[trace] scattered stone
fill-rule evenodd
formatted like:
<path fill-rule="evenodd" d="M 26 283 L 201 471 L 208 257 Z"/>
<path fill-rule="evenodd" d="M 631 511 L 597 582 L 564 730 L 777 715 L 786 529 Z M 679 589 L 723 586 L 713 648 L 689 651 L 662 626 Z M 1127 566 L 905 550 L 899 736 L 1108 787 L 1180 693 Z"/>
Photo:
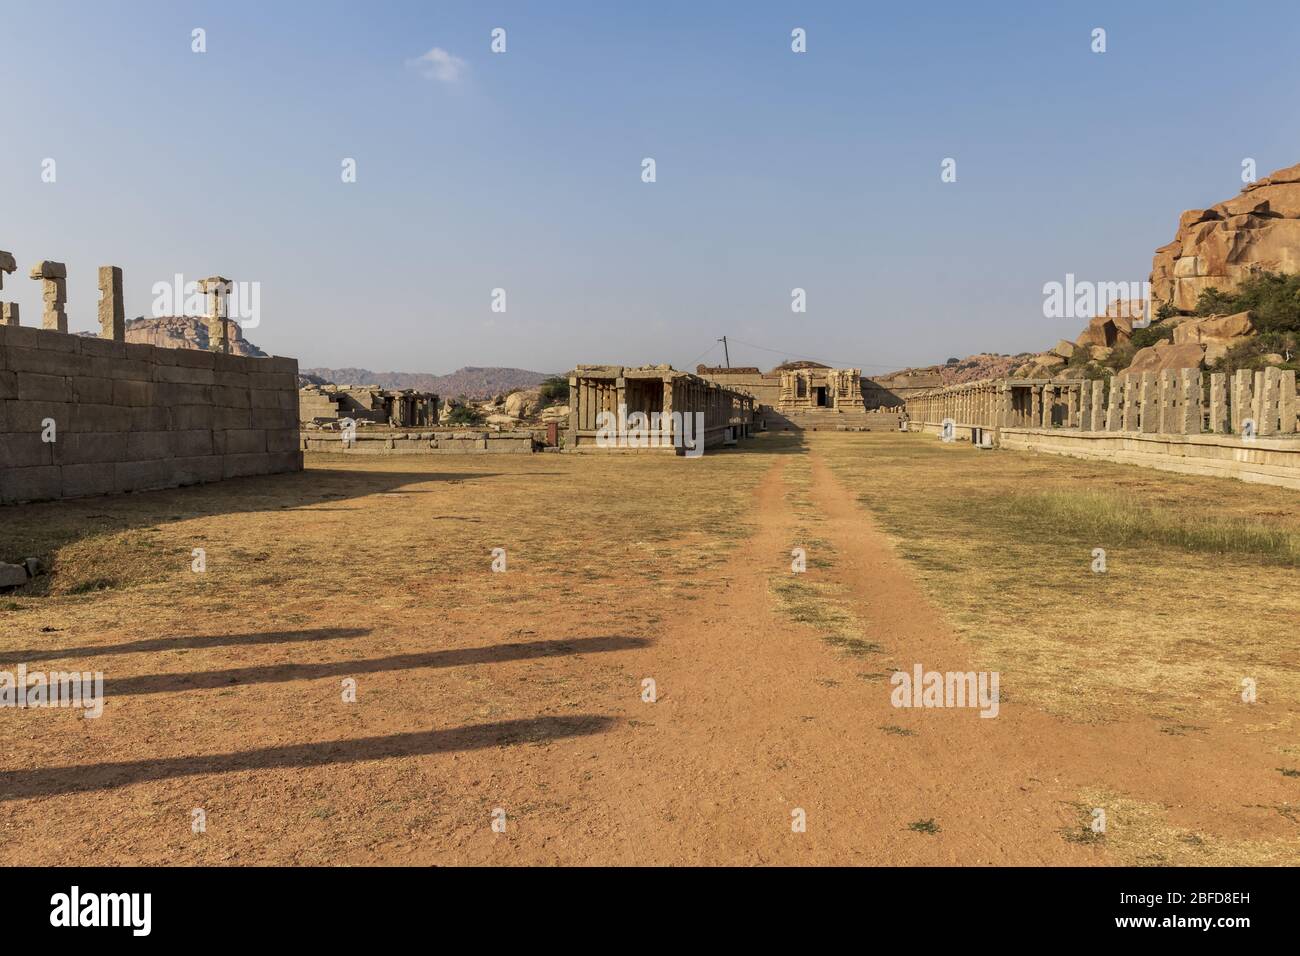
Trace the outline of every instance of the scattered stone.
<path fill-rule="evenodd" d="M 9 588 L 21 586 L 28 582 L 29 576 L 26 568 L 22 565 L 0 562 L 0 588 Z"/>

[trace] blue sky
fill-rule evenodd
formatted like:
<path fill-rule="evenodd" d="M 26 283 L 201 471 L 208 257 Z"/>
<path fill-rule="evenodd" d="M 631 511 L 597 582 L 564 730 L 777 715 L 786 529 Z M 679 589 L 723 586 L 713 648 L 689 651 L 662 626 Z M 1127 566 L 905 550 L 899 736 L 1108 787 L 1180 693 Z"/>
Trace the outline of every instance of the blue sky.
<path fill-rule="evenodd" d="M 1038 350 L 1079 332 L 1081 320 L 1043 318 L 1043 284 L 1071 274 L 1096 281 L 1145 280 L 1155 247 L 1172 239 L 1180 211 L 1231 197 L 1241 186 L 1241 160 L 1253 157 L 1261 174 L 1300 161 L 1300 127 L 1287 103 L 1300 84 L 1300 10 L 1292 3 L 1002 3 L 241 3 L 68 3 L 6 2 L 0 24 L 0 245 L 20 260 L 0 298 L 21 303 L 24 324 L 39 323 L 40 289 L 24 273 L 42 257 L 68 263 L 70 327 L 95 328 L 95 266 L 123 266 L 128 316 L 149 313 L 154 282 L 216 274 L 261 283 L 261 324 L 247 336 L 269 351 L 315 365 L 440 372 L 469 364 L 563 370 L 579 362 L 692 363 L 726 333 L 733 364 L 769 365 L 795 355 L 877 372 L 982 351 Z M 791 288 L 807 289 L 808 312 L 790 312 Z M 790 51 L 792 28 L 807 30 L 807 54 Z M 506 29 L 507 53 L 490 52 L 492 28 Z M 957 182 L 940 182 L 940 161 L 957 160 Z M 358 182 L 341 182 L 341 162 L 355 157 Z M 207 53 L 191 52 L 193 28 L 206 29 Z M 642 158 L 655 158 L 657 182 L 641 182 Z M 1090 51 L 1093 28 L 1107 30 L 1105 54 Z M 492 289 L 505 288 L 507 312 L 491 312 Z M 43 159 L 56 159 L 57 182 L 41 182 Z M 441 73 L 419 58 L 441 49 Z"/>

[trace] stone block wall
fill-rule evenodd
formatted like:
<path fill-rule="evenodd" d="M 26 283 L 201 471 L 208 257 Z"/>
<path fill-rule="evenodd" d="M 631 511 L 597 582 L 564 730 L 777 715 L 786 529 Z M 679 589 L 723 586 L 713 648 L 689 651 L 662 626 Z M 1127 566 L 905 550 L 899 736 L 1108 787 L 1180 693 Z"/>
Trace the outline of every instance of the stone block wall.
<path fill-rule="evenodd" d="M 532 430 L 520 429 L 505 431 L 477 430 L 448 430 L 413 432 L 362 429 L 350 434 L 337 431 L 303 430 L 300 439 L 303 451 L 365 455 L 416 454 L 531 454 L 542 446 L 541 440 Z"/>
<path fill-rule="evenodd" d="M 299 447 L 297 361 L 286 357 L 254 358 L 213 351 L 165 348 L 14 325 L 0 326 L 0 504 L 172 487 L 237 477 L 301 470 L 304 465 Z"/>

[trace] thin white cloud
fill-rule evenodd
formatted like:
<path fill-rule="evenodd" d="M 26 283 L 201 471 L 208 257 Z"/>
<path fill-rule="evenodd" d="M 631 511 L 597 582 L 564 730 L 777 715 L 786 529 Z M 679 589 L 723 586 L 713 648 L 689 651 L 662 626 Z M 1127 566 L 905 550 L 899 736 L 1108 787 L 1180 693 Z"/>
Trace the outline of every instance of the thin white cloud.
<path fill-rule="evenodd" d="M 439 47 L 434 47 L 418 58 L 408 61 L 408 65 L 417 68 L 426 78 L 449 84 L 457 84 L 466 68 L 466 61 Z"/>

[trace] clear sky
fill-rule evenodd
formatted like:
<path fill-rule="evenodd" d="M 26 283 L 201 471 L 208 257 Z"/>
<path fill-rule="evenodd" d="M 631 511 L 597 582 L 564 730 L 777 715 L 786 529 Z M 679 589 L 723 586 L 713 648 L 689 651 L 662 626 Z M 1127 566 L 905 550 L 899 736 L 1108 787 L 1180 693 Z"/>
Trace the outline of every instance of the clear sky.
<path fill-rule="evenodd" d="M 247 337 L 302 364 L 441 373 L 466 364 L 562 370 L 582 361 L 690 365 L 726 333 L 733 363 L 769 366 L 785 357 L 810 357 L 874 372 L 981 351 L 1042 350 L 1085 323 L 1043 318 L 1043 285 L 1071 274 L 1094 281 L 1146 280 L 1154 248 L 1172 239 L 1180 211 L 1231 197 L 1241 186 L 1242 159 L 1254 158 L 1261 174 L 1300 161 L 1300 130 L 1292 102 L 1300 85 L 1300 9 L 1295 2 L 1168 2 L 684 3 L 182 2 L 5 2 L 0 9 L 0 245 L 20 261 L 0 298 L 21 303 L 24 324 L 39 324 L 40 291 L 25 273 L 40 258 L 67 262 L 71 329 L 95 329 L 96 265 L 123 266 L 128 316 L 150 313 L 153 283 L 216 274 L 261 284 L 261 322 Z M 806 289 L 807 313 L 791 313 L 792 288 Z M 506 53 L 490 52 L 493 28 L 506 29 Z M 806 29 L 807 53 L 791 52 L 793 28 Z M 941 161 L 956 159 L 956 182 L 941 183 Z M 205 29 L 207 53 L 191 52 L 193 29 Z M 357 182 L 342 183 L 343 159 L 356 159 Z M 506 289 L 506 313 L 491 312 L 494 288 Z M 643 158 L 655 159 L 657 182 L 642 183 Z M 1106 53 L 1091 52 L 1095 27 L 1106 29 Z M 44 159 L 55 159 L 56 182 L 42 182 Z"/>

